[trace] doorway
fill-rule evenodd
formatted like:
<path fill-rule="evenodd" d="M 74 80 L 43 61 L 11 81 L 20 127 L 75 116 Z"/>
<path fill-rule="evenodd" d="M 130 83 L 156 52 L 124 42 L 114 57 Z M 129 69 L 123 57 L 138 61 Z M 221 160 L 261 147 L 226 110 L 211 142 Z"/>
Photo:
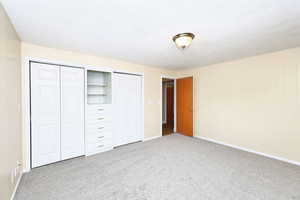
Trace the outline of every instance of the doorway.
<path fill-rule="evenodd" d="M 168 135 L 174 133 L 174 118 L 175 108 L 174 110 L 175 105 L 174 101 L 175 97 L 175 80 L 173 79 L 166 78 L 162 78 L 162 135 Z"/>

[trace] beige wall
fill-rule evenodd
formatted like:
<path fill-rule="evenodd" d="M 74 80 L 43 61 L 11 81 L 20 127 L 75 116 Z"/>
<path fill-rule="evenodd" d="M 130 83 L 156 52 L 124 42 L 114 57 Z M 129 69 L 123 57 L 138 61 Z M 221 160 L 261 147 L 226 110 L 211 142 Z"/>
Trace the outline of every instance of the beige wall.
<path fill-rule="evenodd" d="M 28 71 L 26 68 L 27 65 L 26 60 L 29 58 L 40 59 L 44 59 L 55 62 L 62 62 L 68 64 L 80 65 L 89 66 L 99 66 L 99 70 L 102 67 L 108 67 L 119 70 L 123 70 L 131 72 L 137 72 L 144 73 L 144 124 L 145 138 L 149 138 L 161 135 L 161 94 L 162 96 L 161 87 L 161 76 L 166 75 L 170 76 L 175 75 L 175 73 L 164 69 L 152 67 L 130 63 L 118 60 L 103 58 L 95 56 L 75 52 L 43 47 L 26 43 L 22 43 L 21 48 L 23 64 L 22 69 L 25 76 Z M 28 138 L 24 138 L 23 148 L 25 149 L 24 154 L 24 158 L 28 158 L 28 142 L 27 144 Z M 25 80 L 23 80 L 23 91 L 27 90 L 28 86 L 25 84 Z M 27 168 L 29 163 L 24 163 Z M 25 105 L 29 103 L 25 99 Z M 24 122 L 28 121 L 28 119 L 24 119 Z M 25 109 L 24 112 L 28 112 Z"/>
<path fill-rule="evenodd" d="M 201 136 L 264 153 L 300 162 L 300 48 L 286 50 L 244 59 L 236 61 L 223 63 L 179 72 L 179 76 L 190 75 L 194 75 L 194 122 L 195 136 Z"/>
<path fill-rule="evenodd" d="M 115 69 L 136 72 L 143 72 L 145 76 L 145 111 L 144 118 L 145 138 L 160 136 L 161 132 L 161 85 L 160 79 L 162 75 L 175 76 L 194 76 L 194 128 L 196 136 L 201 136 L 268 154 L 300 162 L 300 99 L 299 95 L 300 89 L 300 48 L 287 50 L 220 64 L 180 71 L 172 71 L 110 59 L 74 52 L 43 47 L 22 42 L 22 60 L 25 61 L 27 57 L 72 64 L 110 67 Z M 25 139 L 23 144 L 25 150 L 27 145 Z M 25 158 L 29 151 L 23 151 Z M 23 62 L 23 71 L 27 63 Z M 23 164 L 27 166 L 28 162 Z"/>
<path fill-rule="evenodd" d="M 28 72 L 26 58 L 42 59 L 69 64 L 105 67 L 132 72 L 144 72 L 145 103 L 144 108 L 144 119 L 145 139 L 161 135 L 161 76 L 194 76 L 194 135 L 204 137 L 239 146 L 260 152 L 300 162 L 300 48 L 292 49 L 214 65 L 179 71 L 173 71 L 131 63 L 123 61 L 98 57 L 81 53 L 44 47 L 26 43 L 21 43 L 3 8 L 0 3 L 0 86 L 1 90 L 0 107 L 0 126 L 1 130 L 0 151 L 1 160 L 0 169 L 0 199 L 9 199 L 13 191 L 17 178 L 12 182 L 11 173 L 17 166 L 17 162 L 22 160 L 22 147 L 23 149 L 23 166 L 28 169 L 29 163 L 28 157 L 29 152 L 28 145 L 28 132 L 26 123 L 29 119 L 27 114 L 23 117 L 23 140 L 21 136 L 21 84 L 22 86 L 22 104 L 24 113 L 30 113 L 26 108 L 28 102 L 26 96 L 29 87 L 26 78 Z M 22 84 L 21 83 L 21 68 L 22 70 Z"/>
<path fill-rule="evenodd" d="M 0 166 L 0 199 L 3 200 L 9 199 L 13 191 L 17 178 L 12 182 L 11 177 L 11 173 L 17 166 L 17 162 L 21 160 L 21 111 L 20 107 L 21 99 L 20 95 L 21 93 L 21 73 L 20 50 L 20 41 L 3 8 L 0 2 L 0 89 L 1 93 L 0 102 L 0 133 L 1 137 L 0 142 L 0 155 L 1 159 Z"/>

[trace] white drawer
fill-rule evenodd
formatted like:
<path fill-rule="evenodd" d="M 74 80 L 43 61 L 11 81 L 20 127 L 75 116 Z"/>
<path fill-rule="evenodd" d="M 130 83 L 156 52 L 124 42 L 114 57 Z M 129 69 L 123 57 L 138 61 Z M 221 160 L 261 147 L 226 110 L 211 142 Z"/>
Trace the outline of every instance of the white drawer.
<path fill-rule="evenodd" d="M 112 129 L 108 129 L 108 128 L 104 130 L 104 128 L 102 129 L 87 129 L 86 131 L 86 135 L 101 135 L 99 136 L 106 135 L 112 135 Z"/>
<path fill-rule="evenodd" d="M 99 132 L 101 133 L 87 134 L 86 136 L 86 140 L 87 144 L 89 144 L 101 142 L 104 140 L 110 140 L 110 141 L 112 140 L 112 136 L 111 132 Z"/>
<path fill-rule="evenodd" d="M 87 108 L 87 114 L 90 115 L 112 115 L 112 109 L 111 105 L 88 105 Z"/>
<path fill-rule="evenodd" d="M 112 120 L 112 115 L 87 115 L 86 118 L 87 123 L 92 123 L 105 122 L 109 122 L 107 121 L 111 122 Z"/>
<path fill-rule="evenodd" d="M 112 130 L 112 123 L 110 122 L 100 122 L 96 123 L 87 123 L 86 126 L 86 131 L 105 131 Z"/>
<path fill-rule="evenodd" d="M 103 140 L 99 141 L 95 143 L 91 143 L 87 144 L 86 149 L 87 156 L 88 155 L 89 155 L 105 151 L 111 149 L 112 149 L 112 141 L 110 140 Z"/>

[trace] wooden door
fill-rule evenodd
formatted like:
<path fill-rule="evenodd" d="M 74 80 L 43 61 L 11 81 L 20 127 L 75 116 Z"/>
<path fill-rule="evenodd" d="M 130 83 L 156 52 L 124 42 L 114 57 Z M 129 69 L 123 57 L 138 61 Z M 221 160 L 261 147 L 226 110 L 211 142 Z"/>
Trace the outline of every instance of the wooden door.
<path fill-rule="evenodd" d="M 61 67 L 61 158 L 62 160 L 80 156 L 84 154 L 84 70 L 79 68 L 67 67 Z"/>
<path fill-rule="evenodd" d="M 176 108 L 177 116 L 176 120 L 177 126 L 177 132 L 187 136 L 193 136 L 193 77 L 188 77 L 186 78 L 177 79 L 176 82 Z"/>
<path fill-rule="evenodd" d="M 31 147 L 32 163 L 32 167 L 36 167 L 59 161 L 61 159 L 60 156 L 60 70 L 59 66 L 45 64 L 35 63 L 31 63 Z"/>

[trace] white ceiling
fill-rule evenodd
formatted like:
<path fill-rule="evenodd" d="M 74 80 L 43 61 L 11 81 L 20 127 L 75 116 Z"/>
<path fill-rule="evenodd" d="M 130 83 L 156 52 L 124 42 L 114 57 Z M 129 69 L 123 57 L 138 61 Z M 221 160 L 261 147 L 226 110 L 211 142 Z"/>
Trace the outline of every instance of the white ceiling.
<path fill-rule="evenodd" d="M 132 62 L 148 65 L 171 68 L 180 68 L 200 66 L 221 62 L 278 50 L 300 46 L 300 0 L 151 0 L 145 1 L 139 0 L 8 0 L 1 0 L 22 40 L 28 42 L 46 46 L 71 50 L 94 54 L 101 56 L 121 59 Z M 196 36 L 191 46 L 183 52 L 177 49 L 172 41 L 172 36 L 182 32 L 193 32 Z"/>

